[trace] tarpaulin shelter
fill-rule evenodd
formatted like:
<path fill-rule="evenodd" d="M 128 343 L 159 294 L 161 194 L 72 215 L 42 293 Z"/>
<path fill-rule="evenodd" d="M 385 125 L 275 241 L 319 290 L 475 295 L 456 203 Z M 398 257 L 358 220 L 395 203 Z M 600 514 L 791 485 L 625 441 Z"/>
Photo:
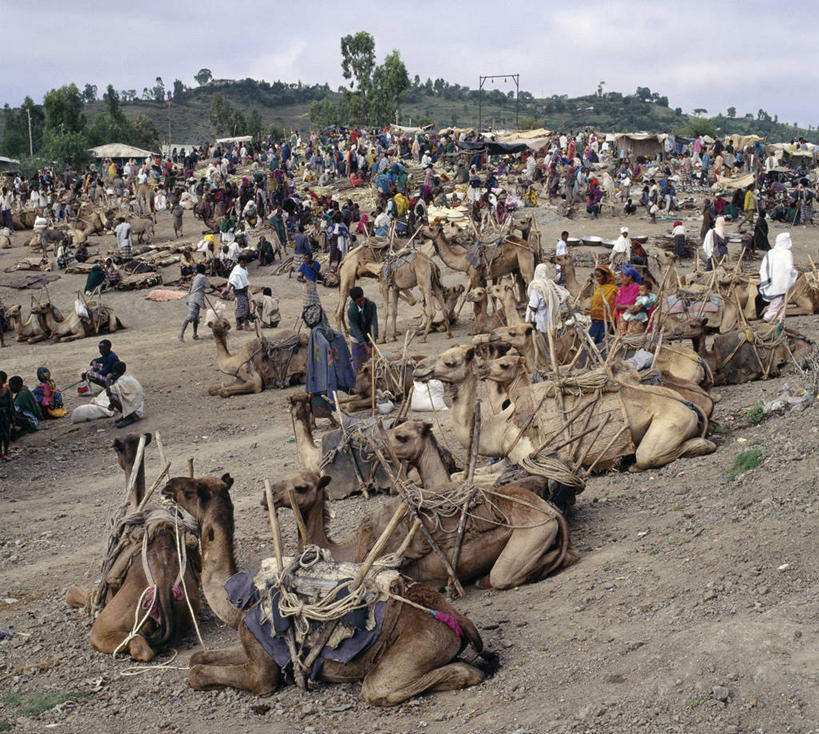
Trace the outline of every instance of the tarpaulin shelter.
<path fill-rule="evenodd" d="M 755 175 L 749 173 L 736 178 L 724 177 L 718 177 L 717 181 L 720 186 L 725 189 L 733 190 L 747 188 L 755 183 Z"/>
<path fill-rule="evenodd" d="M 136 159 L 152 157 L 157 154 L 151 151 L 120 143 L 111 143 L 94 147 L 89 149 L 92 155 L 97 158 L 126 159 L 134 158 Z"/>
<path fill-rule="evenodd" d="M 629 133 L 621 133 L 615 135 L 615 146 L 618 151 L 625 150 L 628 155 L 633 157 L 637 156 L 652 157 L 663 152 L 664 142 L 667 138 L 667 134 Z"/>
<path fill-rule="evenodd" d="M 234 144 L 248 142 L 252 141 L 253 137 L 252 135 L 245 135 L 243 136 L 238 136 L 216 139 L 216 144 L 227 144 L 231 143 Z"/>
<path fill-rule="evenodd" d="M 515 144 L 522 143 L 526 145 L 532 150 L 538 150 L 550 142 L 552 132 L 543 128 L 538 129 L 501 134 L 496 137 L 497 142 L 508 144 Z"/>
<path fill-rule="evenodd" d="M 429 124 L 421 127 L 404 126 L 396 124 L 390 124 L 390 132 L 402 135 L 412 135 L 426 132 L 430 130 L 433 124 Z"/>
<path fill-rule="evenodd" d="M 460 141 L 456 144 L 462 149 L 476 151 L 484 151 L 490 155 L 502 155 L 526 152 L 530 150 L 528 143 L 506 143 L 490 141 Z"/>
<path fill-rule="evenodd" d="M 752 147 L 758 141 L 764 141 L 764 138 L 754 134 L 747 135 L 726 135 L 723 142 L 727 145 L 729 141 L 733 142 L 734 149 L 737 151 L 743 151 L 746 146 Z"/>
<path fill-rule="evenodd" d="M 20 165 L 20 161 L 16 159 L 0 156 L 0 169 L 7 169 L 15 167 Z"/>

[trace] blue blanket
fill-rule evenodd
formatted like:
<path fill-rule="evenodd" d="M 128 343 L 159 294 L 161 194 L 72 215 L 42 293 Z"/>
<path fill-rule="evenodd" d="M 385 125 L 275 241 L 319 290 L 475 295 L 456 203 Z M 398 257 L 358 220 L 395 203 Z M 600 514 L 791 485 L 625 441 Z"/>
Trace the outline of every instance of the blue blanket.
<path fill-rule="evenodd" d="M 340 391 L 351 392 L 355 385 L 355 377 L 348 348 L 344 337 L 338 332 L 320 325 L 311 329 L 308 347 L 308 356 L 306 386 L 306 393 L 325 393 L 331 400 L 333 392 Z"/>

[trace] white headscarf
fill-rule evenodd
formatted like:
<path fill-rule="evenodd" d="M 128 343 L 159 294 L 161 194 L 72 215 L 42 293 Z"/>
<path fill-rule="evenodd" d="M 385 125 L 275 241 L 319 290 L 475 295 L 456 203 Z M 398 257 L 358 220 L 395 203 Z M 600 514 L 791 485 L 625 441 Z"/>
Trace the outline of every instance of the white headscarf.
<path fill-rule="evenodd" d="M 716 218 L 714 230 L 717 235 L 723 239 L 726 239 L 725 220 L 724 216 L 720 216 Z"/>
<path fill-rule="evenodd" d="M 783 232 L 777 235 L 773 249 L 766 253 L 759 270 L 760 281 L 759 292 L 766 300 L 770 300 L 783 295 L 794 285 L 798 277 L 798 272 L 794 269 L 791 249 L 792 245 L 791 237 L 789 232 Z"/>
<path fill-rule="evenodd" d="M 535 267 L 533 280 L 530 283 L 527 290 L 527 295 L 531 296 L 533 290 L 537 291 L 543 298 L 547 305 L 551 315 L 557 314 L 561 304 L 569 301 L 571 297 L 569 291 L 556 283 L 549 275 L 549 270 L 547 264 L 542 263 Z"/>

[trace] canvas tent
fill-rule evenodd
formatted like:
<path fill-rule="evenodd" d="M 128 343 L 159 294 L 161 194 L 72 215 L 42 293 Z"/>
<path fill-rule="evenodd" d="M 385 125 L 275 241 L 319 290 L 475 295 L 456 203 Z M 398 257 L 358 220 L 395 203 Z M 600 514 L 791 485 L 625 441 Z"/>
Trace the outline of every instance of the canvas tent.
<path fill-rule="evenodd" d="M 720 186 L 725 189 L 732 190 L 743 189 L 754 184 L 755 180 L 755 176 L 749 173 L 736 178 L 724 177 L 719 177 L 717 181 Z"/>
<path fill-rule="evenodd" d="M 394 134 L 403 135 L 414 135 L 429 131 L 433 124 L 429 124 L 422 127 L 412 126 L 404 126 L 396 124 L 390 124 L 390 132 Z"/>
<path fill-rule="evenodd" d="M 751 134 L 749 135 L 725 135 L 724 142 L 726 145 L 729 141 L 733 141 L 733 146 L 736 151 L 743 151 L 745 147 L 749 146 L 752 147 L 758 141 L 764 141 L 764 138 Z"/>
<path fill-rule="evenodd" d="M 632 157 L 639 156 L 652 157 L 663 152 L 663 145 L 667 137 L 667 134 L 629 133 L 615 134 L 615 146 L 618 151 L 625 150 L 628 155 Z"/>
<path fill-rule="evenodd" d="M 526 131 L 505 133 L 496 136 L 497 142 L 509 144 L 525 144 L 530 150 L 538 150 L 548 143 L 551 138 L 552 132 L 544 128 L 540 128 Z"/>
<path fill-rule="evenodd" d="M 252 141 L 253 137 L 252 135 L 247 135 L 243 136 L 238 136 L 216 139 L 216 144 L 226 144 L 230 143 L 235 144 L 241 143 L 248 142 Z"/>
<path fill-rule="evenodd" d="M 141 149 L 134 146 L 118 143 L 111 143 L 88 149 L 94 157 L 99 158 L 123 159 L 127 158 L 144 159 L 155 155 L 152 151 Z"/>
<path fill-rule="evenodd" d="M 7 169 L 15 167 L 20 165 L 20 161 L 16 159 L 0 156 L 0 169 Z"/>

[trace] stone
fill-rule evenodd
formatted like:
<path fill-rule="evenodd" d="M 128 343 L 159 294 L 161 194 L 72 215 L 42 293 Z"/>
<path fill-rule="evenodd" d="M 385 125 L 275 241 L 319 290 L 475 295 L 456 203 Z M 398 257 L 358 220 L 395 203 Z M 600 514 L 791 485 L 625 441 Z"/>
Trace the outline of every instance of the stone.
<path fill-rule="evenodd" d="M 726 702 L 729 696 L 729 691 L 726 687 L 722 686 L 714 686 L 712 690 L 713 696 L 717 701 Z"/>

